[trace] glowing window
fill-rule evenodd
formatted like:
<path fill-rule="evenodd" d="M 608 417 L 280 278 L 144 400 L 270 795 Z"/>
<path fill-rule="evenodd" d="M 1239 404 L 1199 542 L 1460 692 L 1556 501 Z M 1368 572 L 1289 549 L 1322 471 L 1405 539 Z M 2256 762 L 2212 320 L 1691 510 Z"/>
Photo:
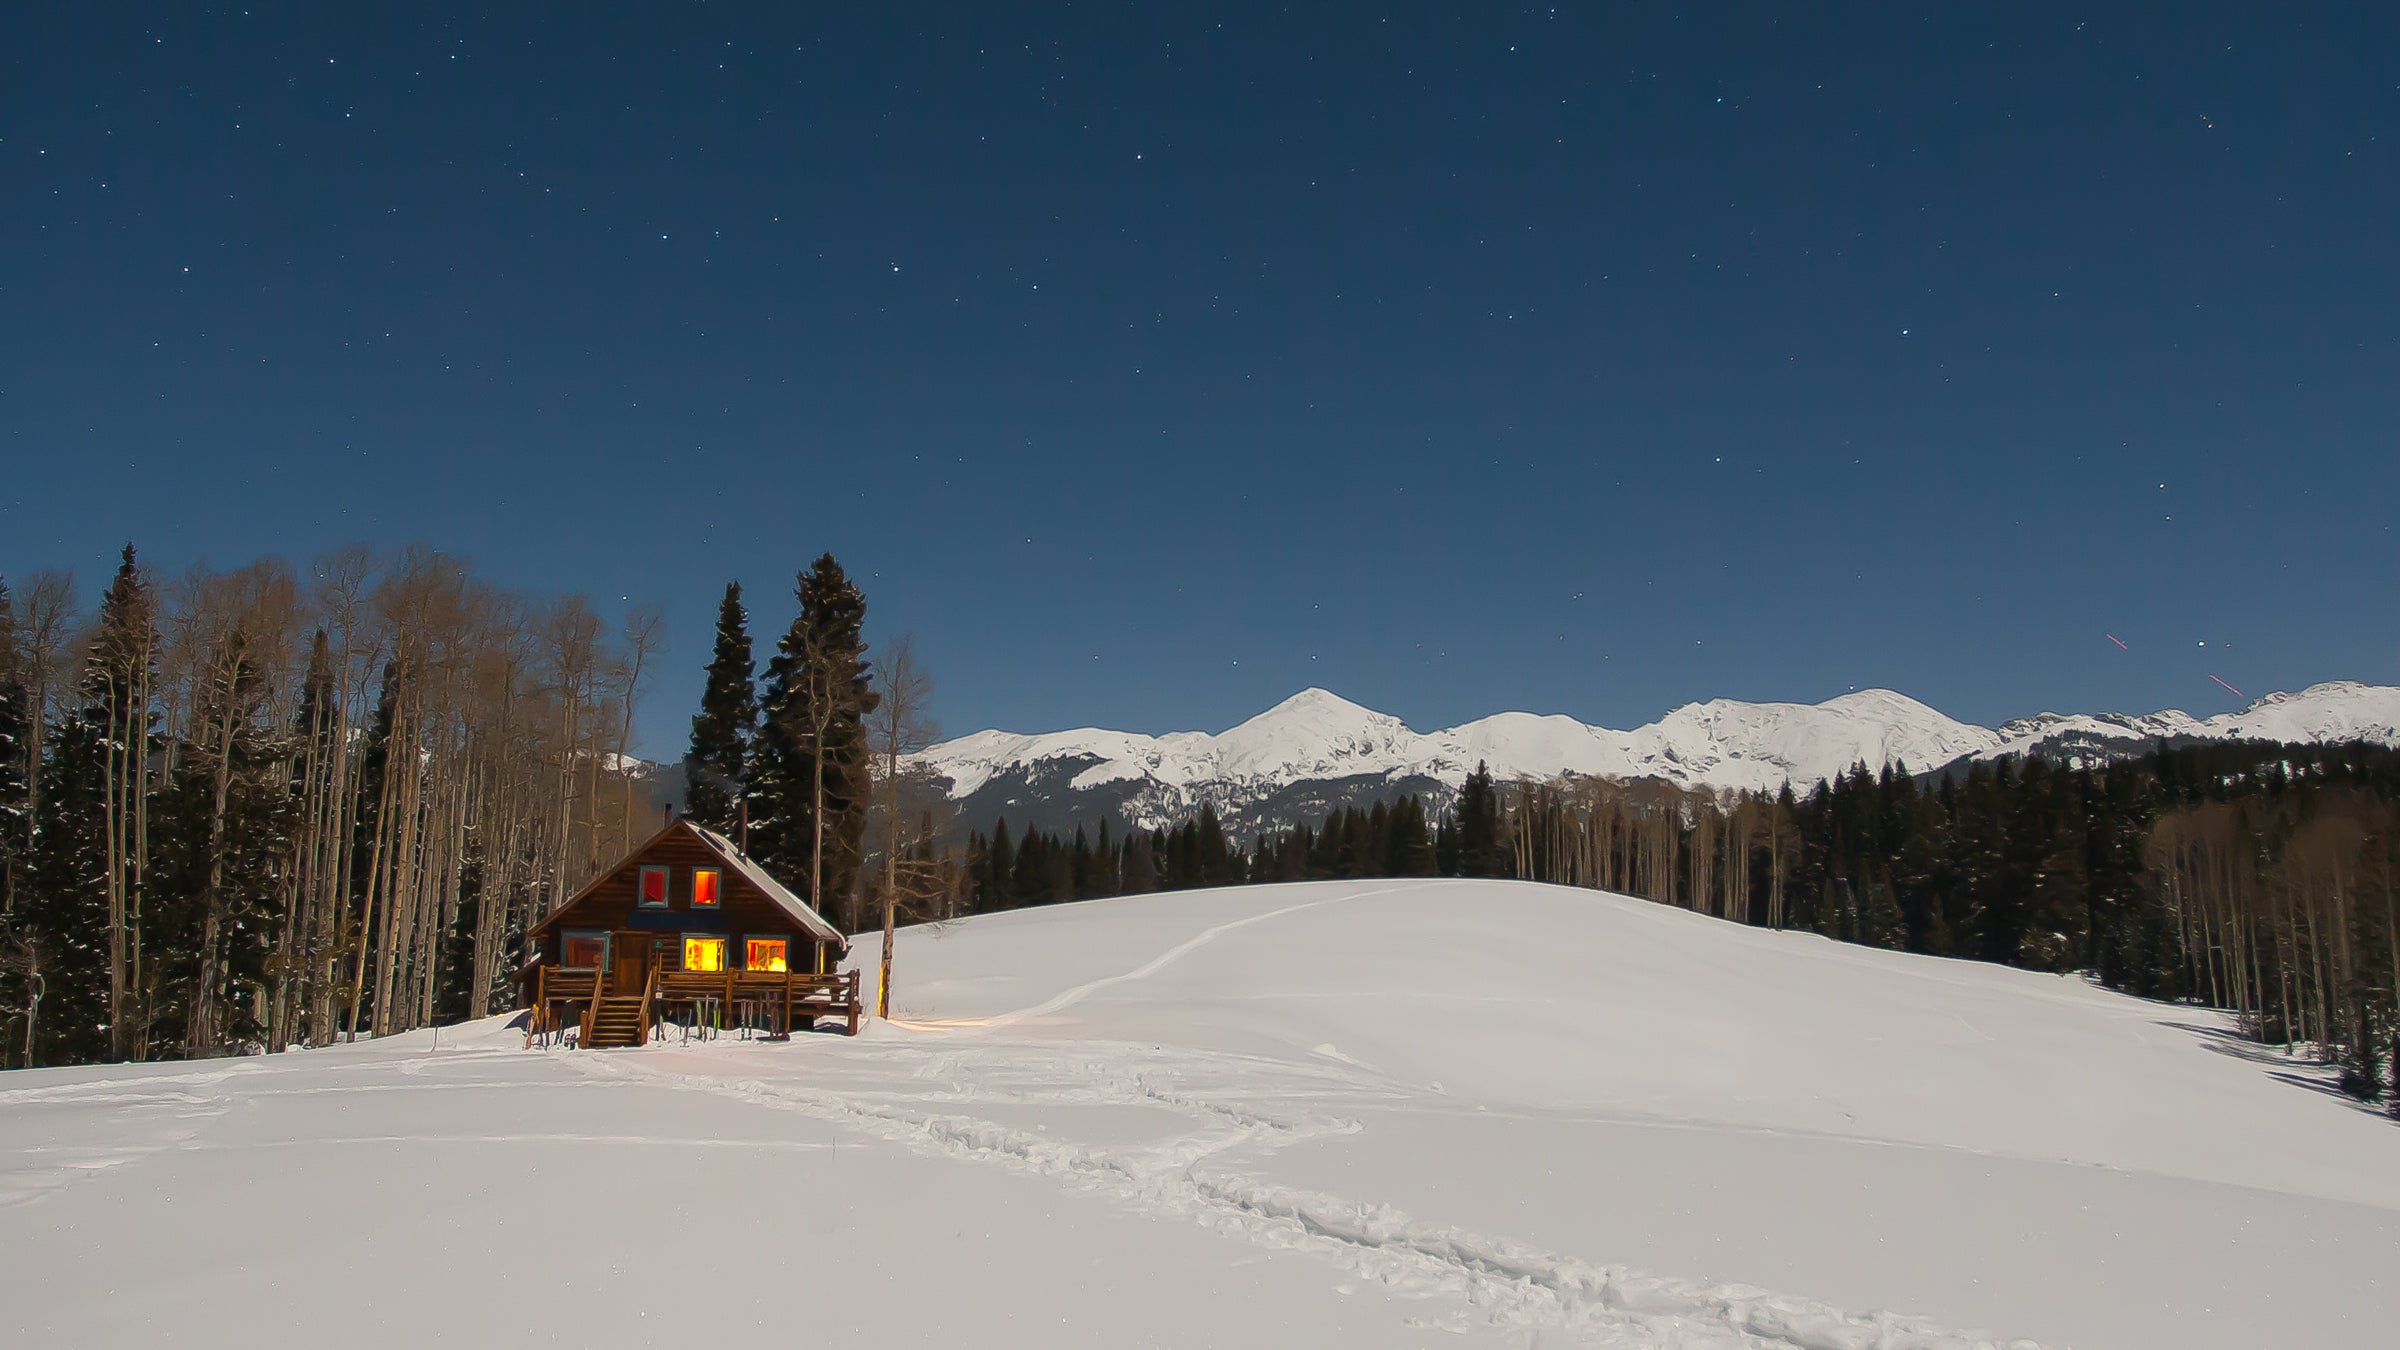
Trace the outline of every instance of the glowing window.
<path fill-rule="evenodd" d="M 780 973 L 787 971 L 787 942 L 783 939 L 765 939 L 753 938 L 746 941 L 745 968 L 749 970 Z"/>
<path fill-rule="evenodd" d="M 714 908 L 720 903 L 720 872 L 716 869 L 695 869 L 692 874 L 691 903 L 695 908 Z"/>
<path fill-rule="evenodd" d="M 686 936 L 683 947 L 683 969 L 688 972 L 722 972 L 725 968 L 727 940 L 721 937 Z"/>
<path fill-rule="evenodd" d="M 599 931 L 570 931 L 562 934 L 562 954 L 560 963 L 563 968 L 581 970 L 596 970 L 604 963 L 607 946 L 607 933 Z"/>
<path fill-rule="evenodd" d="M 639 870 L 638 904 L 645 908 L 665 908 L 669 903 L 669 869 L 662 866 L 644 866 Z"/>

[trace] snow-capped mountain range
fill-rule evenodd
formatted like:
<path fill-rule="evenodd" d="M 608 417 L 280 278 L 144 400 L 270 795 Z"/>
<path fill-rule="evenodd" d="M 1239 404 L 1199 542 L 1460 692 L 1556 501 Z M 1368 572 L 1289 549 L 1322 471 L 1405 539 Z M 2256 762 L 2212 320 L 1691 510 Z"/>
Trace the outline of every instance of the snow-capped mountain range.
<path fill-rule="evenodd" d="M 1813 705 L 1712 700 L 1683 707 L 1630 732 L 1589 725 L 1564 716 L 1509 712 L 1426 733 L 1321 689 L 1310 688 L 1223 733 L 1177 732 L 1158 736 L 1088 728 L 1032 735 L 987 730 L 936 745 L 916 757 L 918 766 L 944 782 L 966 821 L 982 827 L 996 816 L 1053 829 L 1104 816 L 1144 827 L 1176 823 L 1210 802 L 1237 830 L 1280 825 L 1334 805 L 1415 790 L 1446 798 L 1480 762 L 1503 780 L 1567 775 L 1665 779 L 1680 786 L 1774 791 L 1788 781 L 1801 788 L 1862 762 L 1930 772 L 1971 758 L 2031 753 L 2069 762 L 2104 760 L 2140 752 L 2160 740 L 2253 739 L 2305 742 L 2363 739 L 2400 745 L 2400 687 L 2333 682 L 2263 697 L 2242 710 L 2202 719 L 2173 709 L 2144 715 L 2044 713 L 1991 728 L 1959 721 L 1895 691 L 1866 689 Z"/>

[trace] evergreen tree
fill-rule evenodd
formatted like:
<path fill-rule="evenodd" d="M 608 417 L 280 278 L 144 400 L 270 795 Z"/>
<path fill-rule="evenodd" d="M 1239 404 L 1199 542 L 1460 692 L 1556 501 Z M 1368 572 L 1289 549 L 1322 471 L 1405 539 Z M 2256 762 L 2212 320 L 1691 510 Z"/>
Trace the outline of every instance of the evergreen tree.
<path fill-rule="evenodd" d="M 236 628 L 213 651 L 192 726 L 161 798 L 153 832 L 160 874 L 153 905 L 154 988 L 151 996 L 152 1036 L 191 1058 L 255 1045 L 263 1031 L 255 1013 L 262 1006 L 279 899 L 293 864 L 295 810 L 284 761 L 288 751 L 267 715 L 263 673 L 251 655 L 246 635 Z"/>
<path fill-rule="evenodd" d="M 106 834 L 103 795 L 107 750 L 100 732 L 80 708 L 50 729 L 45 749 L 37 830 L 23 892 L 18 899 L 16 934 L 27 963 L 20 985 L 21 1003 L 16 1011 L 28 1019 L 29 1064 L 40 1065 L 84 1063 L 106 1058 L 111 1049 L 109 994 L 109 920 L 105 878 Z"/>
<path fill-rule="evenodd" d="M 372 1023 L 374 986 L 363 979 L 365 958 L 374 936 L 368 929 L 367 899 L 371 890 L 384 801 L 399 786 L 389 782 L 398 685 L 396 664 L 385 662 L 377 700 L 360 740 L 359 783 L 349 849 L 348 890 L 337 937 L 332 974 L 342 993 L 339 1002 L 344 1027 L 353 1032 Z"/>
<path fill-rule="evenodd" d="M 754 661 L 739 581 L 728 583 L 719 610 L 712 657 L 707 667 L 700 708 L 692 721 L 690 741 L 683 763 L 685 779 L 685 814 L 696 823 L 732 838 L 739 838 L 742 797 L 746 789 L 752 745 L 757 733 L 758 707 L 753 685 Z"/>
<path fill-rule="evenodd" d="M 1857 941 L 1863 944 L 1897 950 L 1905 946 L 1906 932 L 1904 919 L 1889 878 L 1867 881 L 1860 896 Z"/>
<path fill-rule="evenodd" d="M 1092 885 L 1095 896 L 1114 896 L 1121 893 L 1121 879 L 1119 849 L 1113 841 L 1109 819 L 1104 815 L 1100 820 L 1094 852 Z"/>
<path fill-rule="evenodd" d="M 1029 822 L 1017 849 L 1011 883 L 1011 907 L 1026 907 L 1045 903 L 1049 898 L 1049 864 L 1045 854 L 1045 841 Z"/>
<path fill-rule="evenodd" d="M 1136 829 L 1130 832 L 1126 841 L 1124 871 L 1121 894 L 1146 894 L 1160 889 L 1155 837 L 1151 832 Z"/>
<path fill-rule="evenodd" d="M 1403 797 L 1393 814 L 1386 875 L 1400 877 L 1428 877 L 1438 874 L 1434 842 L 1427 833 L 1424 803 L 1418 796 L 1411 794 Z"/>
<path fill-rule="evenodd" d="M 1088 835 L 1082 825 L 1078 823 L 1069 859 L 1071 897 L 1078 900 L 1098 899 L 1101 893 L 1097 890 L 1093 854 Z"/>
<path fill-rule="evenodd" d="M 1195 882 L 1198 886 L 1218 886 L 1231 884 L 1239 879 L 1238 854 L 1231 848 L 1212 804 L 1204 802 L 1196 824 L 1194 847 L 1196 851 Z"/>
<path fill-rule="evenodd" d="M 997 820 L 989 843 L 984 877 L 981 888 L 983 908 L 993 910 L 1011 908 L 1013 901 L 1014 856 L 1007 821 L 1002 817 Z"/>
<path fill-rule="evenodd" d="M 40 712 L 32 707 L 23 640 L 7 585 L 0 580 L 0 929 L 4 929 L 14 908 L 17 885 L 25 865 L 29 834 L 30 791 L 36 766 L 30 763 L 32 720 Z"/>
<path fill-rule="evenodd" d="M 438 1026 L 454 1025 L 483 1015 L 483 991 L 475 989 L 473 943 L 479 920 L 484 867 L 483 851 L 479 842 L 470 842 L 462 860 L 454 917 L 437 954 L 439 964 L 435 986 L 433 1023 Z"/>
<path fill-rule="evenodd" d="M 1498 794 L 1487 765 L 1481 762 L 1463 785 L 1456 809 L 1458 836 L 1458 875 L 1464 877 L 1506 877 L 1512 872 L 1500 834 Z"/>
<path fill-rule="evenodd" d="M 829 553 L 798 577 L 800 611 L 769 664 L 752 783 L 751 853 L 778 876 L 808 879 L 812 902 L 821 909 L 830 904 L 856 929 L 855 888 L 873 782 L 863 719 L 881 702 L 872 688 L 863 635 L 865 600 Z"/>
<path fill-rule="evenodd" d="M 113 816 L 113 828 L 104 829 L 99 857 L 107 918 L 102 929 L 108 957 L 109 1054 L 116 1059 L 145 1059 L 150 1047 L 147 1000 L 157 989 L 146 936 L 149 862 L 145 823 L 157 790 L 158 711 L 155 694 L 158 639 L 155 597 L 129 542 L 122 551 L 120 565 L 102 600 L 88 646 L 80 690 L 84 717 L 100 739 L 102 755 L 98 782 L 105 820 Z"/>
<path fill-rule="evenodd" d="M 2389 1097 L 2389 1112 L 2396 1119 L 2400 1119 L 2400 1032 L 2389 1038 L 2390 1050 L 2389 1077 L 2392 1087 Z M 2395 1016 L 2400 1016 L 2400 1010 L 2396 1010 Z"/>

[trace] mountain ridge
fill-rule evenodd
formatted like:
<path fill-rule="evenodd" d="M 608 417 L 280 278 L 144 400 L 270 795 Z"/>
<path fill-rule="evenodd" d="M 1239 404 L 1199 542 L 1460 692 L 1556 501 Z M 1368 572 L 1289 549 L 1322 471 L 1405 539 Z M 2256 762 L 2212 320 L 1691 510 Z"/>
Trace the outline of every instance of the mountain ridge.
<path fill-rule="evenodd" d="M 2145 714 L 2045 712 L 1988 727 L 1955 719 L 1891 689 L 1856 690 L 1815 704 L 1714 699 L 1684 705 L 1641 727 L 1620 731 L 1557 714 L 1505 711 L 1428 733 L 1314 685 L 1220 733 L 1180 731 L 1154 735 L 1092 727 L 1028 734 L 989 729 L 943 742 L 911 757 L 916 768 L 941 781 L 966 820 L 980 825 L 996 815 L 1049 828 L 1099 816 L 1142 828 L 1175 823 L 1207 804 L 1236 829 L 1274 828 L 1308 812 L 1412 790 L 1446 798 L 1480 762 L 1499 778 L 1579 776 L 1664 779 L 1681 787 L 1773 792 L 1789 781 L 1797 791 L 1859 763 L 1934 771 L 2004 754 L 2034 754 L 2071 763 L 2104 762 L 2139 753 L 2160 740 L 2257 739 L 2306 742 L 2367 739 L 2400 746 L 2400 687 L 2333 681 L 2258 698 L 2241 710 L 2202 718 L 2174 708 Z"/>

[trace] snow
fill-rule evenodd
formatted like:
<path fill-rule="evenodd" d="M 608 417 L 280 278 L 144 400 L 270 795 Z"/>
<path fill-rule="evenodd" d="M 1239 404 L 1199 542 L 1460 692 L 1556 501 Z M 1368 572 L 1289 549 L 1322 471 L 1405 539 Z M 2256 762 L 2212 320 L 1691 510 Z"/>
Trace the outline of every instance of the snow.
<path fill-rule="evenodd" d="M 2066 715 L 2047 713 L 2003 724 L 1994 753 L 2020 752 L 2040 740 L 2063 735 L 2148 739 L 2186 737 L 2316 743 L 2361 739 L 2400 746 L 2400 688 L 2339 681 L 2316 684 L 2296 693 L 2270 693 L 2240 710 L 2200 719 L 2178 709 L 2137 716 L 2122 714 Z"/>
<path fill-rule="evenodd" d="M 2236 1039 L 2214 1014 L 2132 1000 L 2068 979 L 1755 931 L 1634 900 L 1520 883 L 1371 881 L 1187 892 L 1024 911 L 902 933 L 896 1023 L 780 1044 L 726 1039 L 612 1052 L 529 1051 L 501 1022 L 258 1060 L 25 1072 L 0 1078 L 0 1343 L 64 1347 L 505 1344 L 641 1345 L 759 1333 L 891 1346 L 1734 1347 L 2331 1347 L 2387 1345 L 2400 1318 L 2400 1130 L 2324 1090 L 2317 1072 Z"/>
<path fill-rule="evenodd" d="M 1144 825 L 1172 823 L 1203 800 L 1238 809 L 1294 782 L 1366 775 L 1394 782 L 1422 776 L 1456 788 L 1480 762 L 1503 780 L 1574 775 L 1665 779 L 1681 786 L 1773 792 L 1789 781 L 1801 789 L 1862 762 L 1875 769 L 1897 761 L 1923 772 L 1962 758 L 2019 752 L 2061 733 L 2111 739 L 2187 736 L 2318 741 L 2360 738 L 2400 745 L 2400 688 L 2338 682 L 2263 698 L 2240 711 L 2203 719 L 2172 710 L 2144 715 L 2045 713 L 1990 729 L 1956 720 L 1898 692 L 1861 690 L 1817 704 L 1757 703 L 1721 699 L 1687 705 L 1631 732 L 1591 726 L 1565 716 L 1507 712 L 1430 733 L 1416 733 L 1399 720 L 1313 687 L 1222 734 L 1179 732 L 1157 737 L 1087 728 L 1032 736 L 988 730 L 937 745 L 919 755 L 918 763 L 951 781 L 951 796 L 962 799 L 1001 775 L 1052 762 L 1086 762 L 1070 782 L 1077 790 L 1134 780 L 1150 790 L 1133 808 Z"/>

